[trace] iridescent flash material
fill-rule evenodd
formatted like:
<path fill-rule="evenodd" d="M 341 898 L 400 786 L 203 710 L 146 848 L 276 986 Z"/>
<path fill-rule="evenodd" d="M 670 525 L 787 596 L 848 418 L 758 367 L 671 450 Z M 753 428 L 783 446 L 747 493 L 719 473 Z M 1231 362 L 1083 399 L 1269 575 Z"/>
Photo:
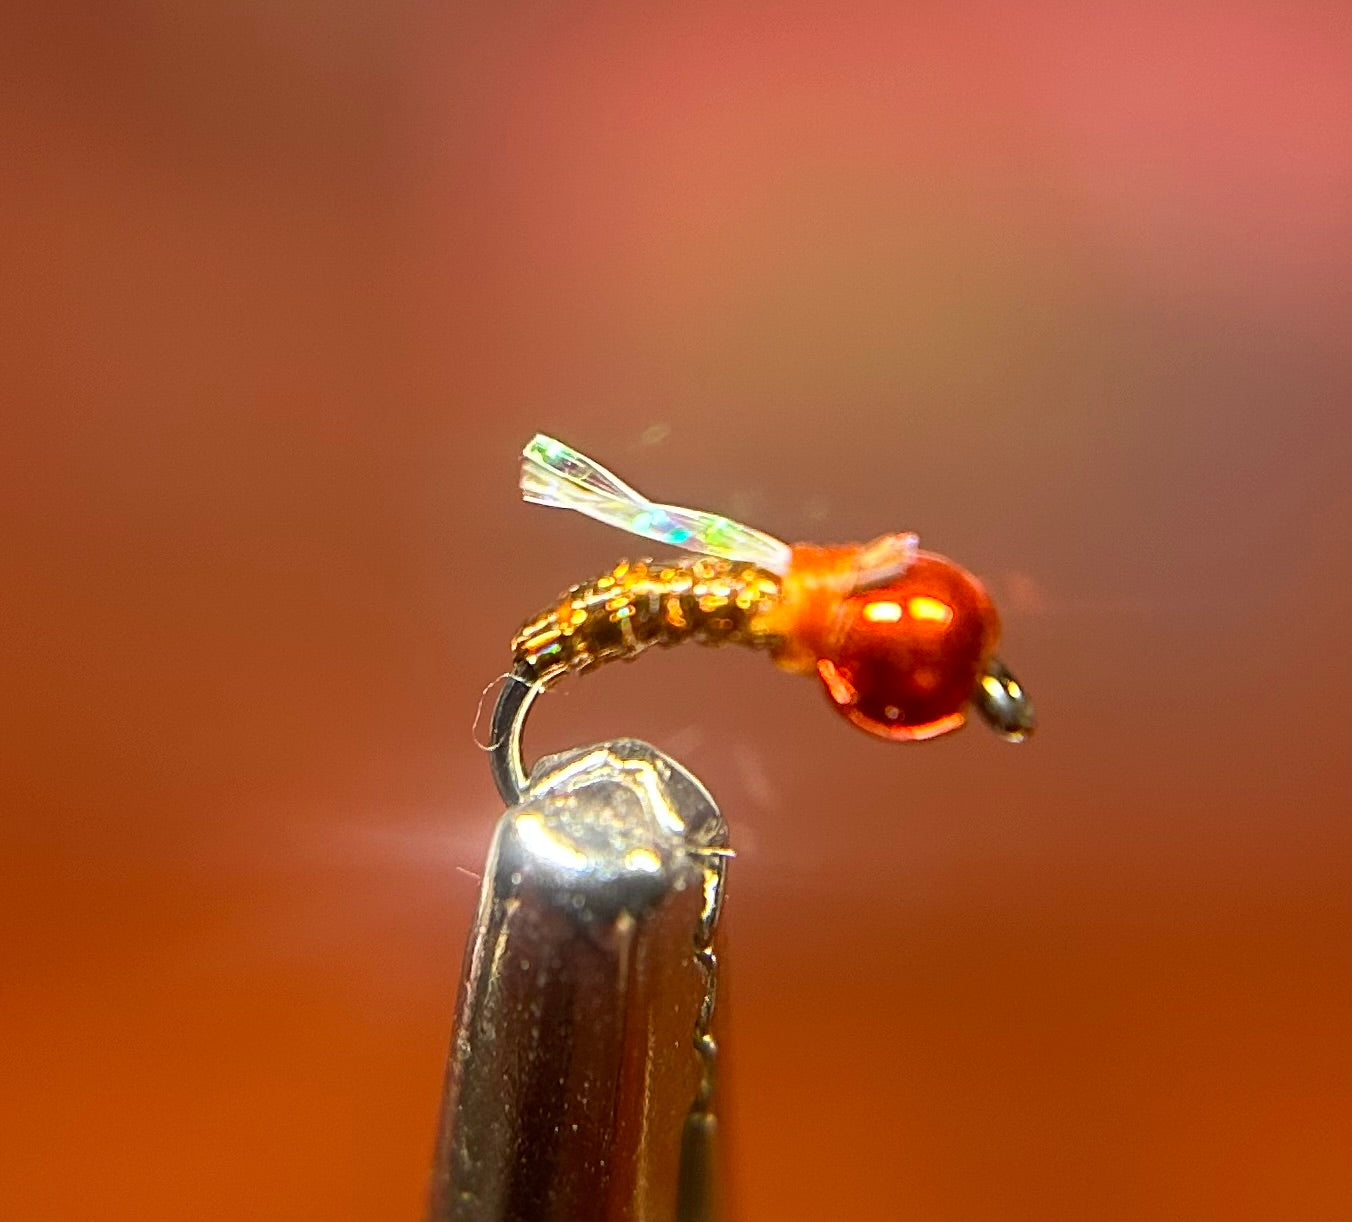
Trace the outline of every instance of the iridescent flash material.
<path fill-rule="evenodd" d="M 524 448 L 520 487 L 525 500 L 534 503 L 570 508 L 635 535 L 697 553 L 748 562 L 782 575 L 791 563 L 791 548 L 770 536 L 716 514 L 651 502 L 587 456 L 552 438 L 538 433 Z"/>

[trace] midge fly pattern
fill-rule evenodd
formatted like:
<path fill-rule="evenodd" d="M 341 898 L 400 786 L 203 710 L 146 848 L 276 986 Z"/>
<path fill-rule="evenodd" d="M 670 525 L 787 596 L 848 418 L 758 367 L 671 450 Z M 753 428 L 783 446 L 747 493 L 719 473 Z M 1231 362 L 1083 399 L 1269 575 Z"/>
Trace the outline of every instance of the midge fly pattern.
<path fill-rule="evenodd" d="M 694 555 L 661 561 L 622 561 L 604 575 L 572 587 L 525 624 L 513 639 L 513 668 L 494 709 L 491 756 L 497 787 L 508 802 L 517 802 L 527 782 L 519 745 L 526 714 L 536 695 L 564 678 L 614 659 L 633 659 L 649 647 L 693 640 L 706 644 L 736 643 L 764 650 L 785 670 L 818 675 L 833 706 L 853 724 L 878 737 L 898 741 L 933 738 L 963 726 L 969 704 L 1001 735 L 1014 742 L 1027 738 L 1036 724 L 1028 696 L 995 654 L 1001 626 L 992 602 L 976 578 L 943 556 L 923 551 L 912 533 L 888 534 L 862 545 L 789 544 L 717 514 L 652 502 L 585 455 L 548 436 L 536 435 L 524 448 L 520 487 L 526 501 L 565 508 Z"/>

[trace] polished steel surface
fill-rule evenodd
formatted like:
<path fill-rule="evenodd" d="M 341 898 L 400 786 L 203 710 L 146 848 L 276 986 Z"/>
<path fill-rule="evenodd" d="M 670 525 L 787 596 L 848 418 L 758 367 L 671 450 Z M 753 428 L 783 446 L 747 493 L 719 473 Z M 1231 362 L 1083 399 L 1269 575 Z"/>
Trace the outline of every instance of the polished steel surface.
<path fill-rule="evenodd" d="M 1036 728 L 1036 717 L 1033 705 L 1026 691 L 1000 659 L 992 658 L 972 693 L 973 703 L 986 722 L 1008 741 L 1021 742 L 1029 738 Z"/>
<path fill-rule="evenodd" d="M 532 704 L 543 689 L 532 677 L 526 667 L 518 663 L 506 677 L 495 704 L 490 727 L 489 762 L 495 784 L 503 800 L 513 805 L 520 800 L 529 783 L 523 762 L 521 741 L 525 720 Z"/>
<path fill-rule="evenodd" d="M 534 768 L 521 801 L 502 816 L 494 836 L 466 956 L 428 1218 L 435 1222 L 704 1222 L 714 1217 L 713 1038 L 709 1028 L 716 968 L 713 945 L 726 861 L 726 826 L 704 787 L 678 764 L 638 740 L 620 740 L 544 758 Z"/>

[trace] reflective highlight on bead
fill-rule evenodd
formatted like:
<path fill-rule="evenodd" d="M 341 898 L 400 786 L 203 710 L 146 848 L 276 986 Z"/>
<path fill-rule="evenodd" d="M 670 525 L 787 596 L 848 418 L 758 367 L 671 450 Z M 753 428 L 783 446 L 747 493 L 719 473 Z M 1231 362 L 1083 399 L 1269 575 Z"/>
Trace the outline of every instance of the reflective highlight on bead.
<path fill-rule="evenodd" d="M 832 704 L 852 723 L 877 736 L 894 740 L 926 739 L 947 733 L 964 724 L 968 701 L 998 640 L 999 626 L 995 610 L 983 587 L 973 576 L 943 557 L 921 552 L 908 570 L 889 584 L 842 600 L 817 670 Z"/>

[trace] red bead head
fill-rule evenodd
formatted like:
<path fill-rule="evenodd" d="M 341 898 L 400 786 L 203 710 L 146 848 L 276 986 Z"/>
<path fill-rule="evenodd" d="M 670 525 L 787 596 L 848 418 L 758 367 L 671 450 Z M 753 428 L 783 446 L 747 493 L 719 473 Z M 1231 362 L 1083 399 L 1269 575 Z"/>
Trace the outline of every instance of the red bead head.
<path fill-rule="evenodd" d="M 993 605 L 981 584 L 970 574 L 942 556 L 922 552 L 899 578 L 841 600 L 834 614 L 817 667 L 833 705 L 854 724 L 878 736 L 894 740 L 928 739 L 960 727 L 965 721 L 967 705 L 999 639 L 999 621 Z"/>

